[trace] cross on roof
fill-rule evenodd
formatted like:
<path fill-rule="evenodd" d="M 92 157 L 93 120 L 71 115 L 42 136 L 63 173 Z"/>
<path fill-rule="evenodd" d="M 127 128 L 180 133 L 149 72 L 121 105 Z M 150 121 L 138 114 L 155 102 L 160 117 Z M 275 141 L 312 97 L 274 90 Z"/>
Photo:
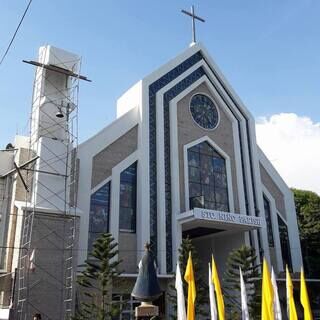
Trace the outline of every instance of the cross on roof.
<path fill-rule="evenodd" d="M 191 17 L 192 19 L 192 43 L 193 45 L 196 41 L 195 23 L 195 20 L 198 20 L 202 22 L 204 22 L 206 21 L 202 18 L 196 15 L 195 15 L 194 11 L 194 7 L 192 4 L 191 8 L 191 12 L 189 12 L 185 10 L 181 10 L 181 12 Z"/>

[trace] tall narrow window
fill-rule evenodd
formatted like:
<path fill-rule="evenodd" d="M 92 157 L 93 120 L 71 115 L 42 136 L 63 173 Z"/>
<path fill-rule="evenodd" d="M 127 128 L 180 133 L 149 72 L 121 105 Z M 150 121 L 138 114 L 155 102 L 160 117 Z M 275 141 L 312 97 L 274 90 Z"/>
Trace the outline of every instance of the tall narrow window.
<path fill-rule="evenodd" d="M 136 233 L 136 199 L 137 171 L 137 162 L 136 162 L 122 172 L 120 176 L 120 197 L 119 220 L 119 230 L 123 232 L 129 232 Z"/>
<path fill-rule="evenodd" d="M 229 211 L 227 180 L 225 159 L 217 152 L 214 149 L 208 142 L 203 142 L 188 149 L 188 161 L 189 183 L 189 201 L 190 209 L 196 208 L 204 208 L 222 211 Z"/>
<path fill-rule="evenodd" d="M 93 243 L 101 234 L 109 231 L 109 225 L 110 203 L 110 197 L 111 183 L 110 181 L 107 183 L 94 193 L 91 196 L 90 204 L 89 225 L 88 251 L 91 252 Z"/>
<path fill-rule="evenodd" d="M 274 247 L 274 242 L 272 225 L 271 214 L 270 203 L 268 199 L 263 195 L 264 207 L 265 216 L 267 228 L 267 234 L 269 247 Z"/>
<path fill-rule="evenodd" d="M 291 271 L 292 269 L 292 263 L 290 249 L 289 237 L 288 233 L 288 229 L 286 224 L 278 214 L 278 222 L 280 239 L 281 249 L 282 256 L 284 268 L 285 270 L 285 266 L 288 265 L 288 267 Z"/>

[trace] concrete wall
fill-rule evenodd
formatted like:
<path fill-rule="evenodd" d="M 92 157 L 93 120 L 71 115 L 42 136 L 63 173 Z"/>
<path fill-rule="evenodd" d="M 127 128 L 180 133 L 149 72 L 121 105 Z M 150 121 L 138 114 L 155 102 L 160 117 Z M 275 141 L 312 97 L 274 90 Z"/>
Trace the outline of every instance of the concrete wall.
<path fill-rule="evenodd" d="M 0 309 L 4 308 L 8 308 L 8 307 L 10 304 L 11 298 L 10 300 L 11 295 L 12 285 L 12 275 L 10 274 L 6 275 L 2 275 L 0 278 Z M 1 316 L 0 319 L 2 319 Z"/>
<path fill-rule="evenodd" d="M 7 244 L 8 250 L 7 248 L 6 263 L 6 268 L 8 272 L 13 272 L 16 266 L 17 265 L 13 265 L 14 251 L 18 251 L 15 247 L 15 242 L 17 230 L 17 225 L 18 211 L 17 207 L 14 206 L 11 213 L 9 221 L 8 231 Z M 19 248 L 19 247 L 20 246 L 16 247 Z M 18 232 L 20 231 L 19 229 Z"/>
<path fill-rule="evenodd" d="M 32 189 L 27 193 L 25 188 L 19 176 L 17 175 L 15 196 L 15 200 L 18 201 L 26 201 L 26 198 L 29 202 L 30 201 L 31 193 L 32 193 Z M 18 160 L 17 164 L 20 165 L 26 162 L 31 159 L 34 155 L 34 153 L 26 148 L 20 148 L 17 155 L 18 159 Z M 30 170 L 28 174 L 26 170 L 21 170 L 21 174 L 27 184 L 31 188 L 32 184 L 33 174 Z"/>
<path fill-rule="evenodd" d="M 91 188 L 93 188 L 111 175 L 112 171 L 112 168 L 126 158 L 137 149 L 137 142 L 138 126 L 136 126 L 130 130 L 118 139 L 109 145 L 104 149 L 93 157 L 92 164 L 92 169 Z"/>
<path fill-rule="evenodd" d="M 125 270 L 126 273 L 136 273 L 138 272 L 137 251 L 137 245 L 136 234 L 134 233 L 119 232 L 119 237 L 118 241 L 119 245 L 118 247 L 119 251 L 119 260 L 123 260 L 122 261 L 121 267 Z"/>
<path fill-rule="evenodd" d="M 10 215 L 11 204 L 12 196 L 12 190 L 13 178 L 11 175 L 4 178 L 0 178 L 0 270 L 10 271 L 6 264 L 6 260 L 8 256 L 8 252 L 9 250 L 6 246 L 8 234 L 9 225 L 11 216 Z"/>
<path fill-rule="evenodd" d="M 13 168 L 14 151 L 0 151 L 0 176 L 7 173 L 9 170 Z"/>
<path fill-rule="evenodd" d="M 222 107 L 217 104 L 220 116 L 220 121 L 218 127 L 211 131 L 200 128 L 194 121 L 189 110 L 189 105 L 192 95 L 196 93 L 204 93 L 211 97 L 212 100 L 215 101 L 206 84 L 202 84 L 192 91 L 178 102 L 177 111 L 178 126 L 179 160 L 180 188 L 180 200 L 181 212 L 185 212 L 185 192 L 184 169 L 184 152 L 183 146 L 206 135 L 210 138 L 229 156 L 231 161 L 232 183 L 235 208 L 235 212 L 239 212 L 239 207 L 238 190 L 236 180 L 236 173 L 234 143 L 233 138 L 232 123 L 224 111 Z"/>
<path fill-rule="evenodd" d="M 260 170 L 261 180 L 263 184 L 270 193 L 274 199 L 275 201 L 277 210 L 285 217 L 287 216 L 286 214 L 284 196 L 283 194 L 277 185 L 272 178 L 267 172 L 266 170 L 260 162 Z"/>
<path fill-rule="evenodd" d="M 31 319 L 31 315 L 38 312 L 42 315 L 42 319 L 54 319 L 58 320 L 63 319 L 63 308 L 64 294 L 63 285 L 65 282 L 65 277 L 66 259 L 70 252 L 66 250 L 68 239 L 71 233 L 70 227 L 73 225 L 73 220 L 69 217 L 59 214 L 36 212 L 34 215 L 31 248 L 29 255 L 35 250 L 35 258 L 34 260 L 35 268 L 34 272 L 28 268 L 28 263 L 26 266 L 29 278 L 29 297 L 27 310 L 28 314 L 27 319 Z M 73 257 L 73 265 L 75 268 L 77 263 L 78 243 L 77 238 L 74 242 L 74 250 L 72 251 Z M 76 217 L 76 230 L 79 230 L 79 222 Z M 25 254 L 25 251 L 21 250 L 21 254 Z"/>
<path fill-rule="evenodd" d="M 201 264 L 201 268 L 200 272 L 202 273 L 204 281 L 207 282 L 208 272 L 208 263 L 211 262 L 211 255 L 214 256 L 217 267 L 219 273 L 220 281 L 222 281 L 223 276 L 226 266 L 226 262 L 229 254 L 232 250 L 240 247 L 245 244 L 245 236 L 243 232 L 236 232 L 238 233 L 216 235 L 210 236 L 206 236 L 193 239 L 192 241 L 196 248 L 198 253 Z"/>

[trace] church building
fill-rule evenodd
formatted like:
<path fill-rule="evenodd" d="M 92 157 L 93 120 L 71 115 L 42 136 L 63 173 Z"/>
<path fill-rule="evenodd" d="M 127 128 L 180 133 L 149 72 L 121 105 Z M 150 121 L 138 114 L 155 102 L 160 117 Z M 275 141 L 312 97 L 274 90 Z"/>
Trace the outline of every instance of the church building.
<path fill-rule="evenodd" d="M 161 312 L 165 314 L 168 310 L 167 294 L 176 267 L 179 247 L 183 238 L 188 236 L 196 247 L 203 269 L 204 279 L 207 279 L 207 265 L 213 253 L 219 271 L 222 276 L 229 252 L 243 245 L 254 247 L 260 261 L 265 256 L 277 274 L 283 272 L 286 264 L 295 272 L 299 272 L 302 262 L 297 220 L 292 192 L 256 143 L 255 119 L 231 87 L 203 45 L 199 43 L 194 43 L 183 52 L 135 84 L 117 100 L 115 120 L 93 136 L 80 144 L 73 154 L 74 164 L 71 172 L 77 179 L 69 193 L 73 195 L 63 200 L 71 202 L 75 211 L 77 236 L 74 260 L 80 272 L 94 241 L 103 233 L 110 232 L 119 244 L 119 257 L 122 261 L 124 285 L 113 288 L 117 299 L 130 300 L 120 319 L 132 319 L 132 312 L 136 302 L 129 298 L 138 272 L 138 265 L 143 253 L 145 244 L 149 242 L 156 258 L 158 275 L 164 295 L 160 303 Z M 0 225 L 2 244 L 21 241 L 23 231 L 22 222 L 12 220 L 10 210 L 17 210 L 23 214 L 32 203 L 37 201 L 37 196 L 31 197 L 25 206 L 15 198 L 17 187 L 11 187 L 12 193 L 10 209 L 2 213 Z M 33 175 L 33 193 L 41 194 L 42 183 L 47 186 L 61 183 L 59 178 L 48 174 L 49 169 Z M 60 207 L 58 199 L 42 195 L 45 200 L 34 210 L 44 216 L 57 217 L 51 202 Z M 6 272 L 13 272 L 18 265 L 17 253 L 13 250 L 2 256 L 1 265 Z M 51 136 L 41 140 L 39 144 L 64 151 L 58 139 Z M 73 55 L 53 47 L 47 47 L 51 56 L 60 54 L 60 60 Z M 21 147 L 28 149 L 22 137 L 17 137 Z M 37 162 L 41 162 L 42 153 L 33 152 Z M 0 161 L 13 162 L 6 152 L 6 159 L 1 155 Z M 36 122 L 49 121 L 40 116 L 32 120 Z M 49 87 L 51 83 L 43 81 L 40 86 Z M 65 130 L 63 117 L 59 125 Z M 36 261 L 41 259 L 35 248 Z M 36 268 L 31 277 L 41 271 Z M 47 281 L 44 276 L 36 281 Z M 64 86 L 57 80 L 56 85 Z"/>
<path fill-rule="evenodd" d="M 145 242 L 150 242 L 157 261 L 160 277 L 166 278 L 175 270 L 178 249 L 182 238 L 188 236 L 193 240 L 204 266 L 210 261 L 210 255 L 214 254 L 219 270 L 223 272 L 229 251 L 244 245 L 253 246 L 261 259 L 264 255 L 279 274 L 287 263 L 293 270 L 299 272 L 302 262 L 293 194 L 256 143 L 255 120 L 236 94 L 202 44 L 195 44 L 178 56 L 134 85 L 117 102 L 117 119 L 94 136 L 81 144 L 78 151 L 79 164 L 78 205 L 81 211 L 80 247 L 90 249 L 94 240 L 103 232 L 110 231 L 119 244 L 119 256 L 123 261 L 126 275 L 133 278 L 137 271 L 137 267 Z M 87 251 L 82 251 L 78 262 L 86 260 Z"/>

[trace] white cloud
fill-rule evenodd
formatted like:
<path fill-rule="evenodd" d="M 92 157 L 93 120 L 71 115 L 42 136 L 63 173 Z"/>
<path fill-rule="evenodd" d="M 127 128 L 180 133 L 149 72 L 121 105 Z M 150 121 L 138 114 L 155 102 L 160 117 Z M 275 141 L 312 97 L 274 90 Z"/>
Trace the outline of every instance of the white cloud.
<path fill-rule="evenodd" d="M 293 113 L 282 113 L 273 115 L 269 118 L 259 118 L 256 124 L 256 131 L 258 144 L 264 152 L 285 181 L 291 187 L 314 191 L 320 195 L 320 123 L 314 123 L 309 117 L 300 117 Z"/>

